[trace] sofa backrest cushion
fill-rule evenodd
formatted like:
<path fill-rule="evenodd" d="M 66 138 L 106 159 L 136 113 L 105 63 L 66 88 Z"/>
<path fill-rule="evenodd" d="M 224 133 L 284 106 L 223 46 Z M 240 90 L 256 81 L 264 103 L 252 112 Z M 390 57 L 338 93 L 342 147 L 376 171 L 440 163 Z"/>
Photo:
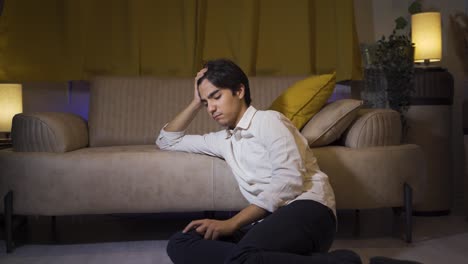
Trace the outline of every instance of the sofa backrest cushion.
<path fill-rule="evenodd" d="M 362 100 L 346 99 L 342 99 L 328 104 L 324 107 L 315 115 L 307 123 L 302 130 L 302 133 L 308 141 L 310 147 L 318 147 L 328 145 L 340 138 L 342 134 L 349 126 L 358 114 L 358 111 L 362 105 Z"/>
<path fill-rule="evenodd" d="M 91 147 L 119 145 L 130 145 L 153 144 L 161 128 L 185 107 L 193 97 L 193 78 L 176 78 L 132 77 L 97 77 L 91 81 L 89 121 L 89 143 Z M 293 83 L 304 78 L 304 76 L 293 76 L 289 77 L 249 77 L 252 101 L 252 105 L 259 109 L 267 109 L 273 100 L 279 96 L 281 92 Z M 188 128 L 186 133 L 204 133 L 221 129 L 202 109 Z"/>

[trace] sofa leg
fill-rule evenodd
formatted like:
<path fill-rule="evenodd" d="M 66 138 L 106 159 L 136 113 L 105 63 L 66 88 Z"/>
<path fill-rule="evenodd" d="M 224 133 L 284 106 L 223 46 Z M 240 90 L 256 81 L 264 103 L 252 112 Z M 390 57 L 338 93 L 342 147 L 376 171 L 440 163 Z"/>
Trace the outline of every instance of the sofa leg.
<path fill-rule="evenodd" d="M 354 228 L 353 233 L 354 237 L 359 237 L 360 235 L 360 210 L 358 209 L 356 210 L 355 211 L 355 217 Z"/>
<path fill-rule="evenodd" d="M 11 190 L 5 195 L 4 200 L 4 218 L 5 216 L 4 223 L 5 235 L 6 249 L 6 253 L 10 253 L 14 251 L 13 230 L 13 193 Z"/>
<path fill-rule="evenodd" d="M 412 215 L 413 211 L 412 204 L 413 197 L 412 193 L 412 189 L 410 185 L 406 183 L 404 185 L 404 194 L 405 214 L 405 218 L 406 226 L 405 224 L 406 242 L 411 244 L 412 240 Z"/>

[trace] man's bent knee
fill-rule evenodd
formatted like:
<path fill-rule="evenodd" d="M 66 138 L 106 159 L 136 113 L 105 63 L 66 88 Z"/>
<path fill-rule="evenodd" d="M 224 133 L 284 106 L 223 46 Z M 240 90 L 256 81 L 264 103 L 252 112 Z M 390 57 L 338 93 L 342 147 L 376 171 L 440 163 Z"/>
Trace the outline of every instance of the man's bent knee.
<path fill-rule="evenodd" d="M 195 241 L 202 239 L 198 234 L 190 232 L 186 233 L 178 232 L 173 235 L 170 238 L 167 245 L 166 250 L 168 255 L 173 262 L 174 263 L 184 263 L 186 262 L 182 259 L 184 258 L 184 253 L 189 245 Z"/>
<path fill-rule="evenodd" d="M 261 253 L 257 248 L 251 247 L 245 247 L 241 248 L 237 248 L 237 249 L 233 251 L 224 264 L 259 264 L 263 263 Z"/>

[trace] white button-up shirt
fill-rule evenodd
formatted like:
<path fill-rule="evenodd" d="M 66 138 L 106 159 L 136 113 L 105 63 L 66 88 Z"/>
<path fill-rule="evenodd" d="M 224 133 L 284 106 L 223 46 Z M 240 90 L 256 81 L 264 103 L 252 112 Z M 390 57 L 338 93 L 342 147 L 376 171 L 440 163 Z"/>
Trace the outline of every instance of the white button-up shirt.
<path fill-rule="evenodd" d="M 231 168 L 243 195 L 248 201 L 270 212 L 274 212 L 278 208 L 296 200 L 313 200 L 323 204 L 333 210 L 336 216 L 334 194 L 326 174 L 319 170 L 316 159 L 308 146 L 307 141 L 287 118 L 278 112 L 274 111 L 259 111 L 250 106 L 234 129 L 228 129 L 202 135 L 187 135 L 183 132 L 168 132 L 162 129 L 155 143 L 162 149 L 205 154 L 222 158 L 226 161 Z"/>

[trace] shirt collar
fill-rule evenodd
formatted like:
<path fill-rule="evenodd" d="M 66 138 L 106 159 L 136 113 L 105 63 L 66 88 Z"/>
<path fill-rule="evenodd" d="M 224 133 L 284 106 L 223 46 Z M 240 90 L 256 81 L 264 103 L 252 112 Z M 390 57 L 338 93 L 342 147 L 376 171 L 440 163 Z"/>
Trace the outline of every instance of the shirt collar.
<path fill-rule="evenodd" d="M 228 128 L 226 130 L 227 135 L 226 138 L 229 138 L 238 131 L 247 129 L 249 127 L 254 116 L 257 111 L 257 109 L 250 105 L 244 113 L 241 119 L 233 130 Z"/>

